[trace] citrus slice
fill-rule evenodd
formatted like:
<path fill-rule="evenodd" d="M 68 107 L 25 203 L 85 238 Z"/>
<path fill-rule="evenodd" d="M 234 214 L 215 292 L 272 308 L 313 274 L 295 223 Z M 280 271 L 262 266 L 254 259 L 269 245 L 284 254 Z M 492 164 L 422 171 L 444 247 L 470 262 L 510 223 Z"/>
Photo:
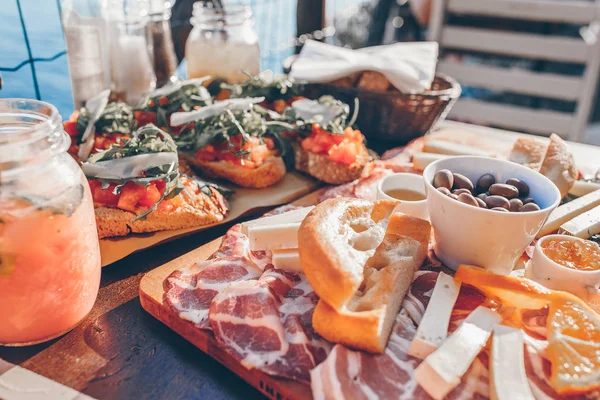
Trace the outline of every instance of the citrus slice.
<path fill-rule="evenodd" d="M 600 387 L 600 317 L 583 303 L 579 303 L 559 296 L 551 302 L 548 325 L 548 339 L 549 345 L 547 350 L 548 358 L 551 363 L 551 382 L 554 389 L 561 395 L 579 394 Z"/>
<path fill-rule="evenodd" d="M 591 307 L 578 297 L 569 293 L 550 290 L 528 279 L 491 274 L 479 267 L 460 265 L 455 275 L 455 280 L 474 286 L 488 296 L 500 301 L 503 307 L 507 305 L 522 309 L 539 309 L 549 306 L 547 329 L 547 357 L 551 364 L 550 382 L 557 393 L 563 395 L 579 394 L 600 388 L 600 317 Z"/>

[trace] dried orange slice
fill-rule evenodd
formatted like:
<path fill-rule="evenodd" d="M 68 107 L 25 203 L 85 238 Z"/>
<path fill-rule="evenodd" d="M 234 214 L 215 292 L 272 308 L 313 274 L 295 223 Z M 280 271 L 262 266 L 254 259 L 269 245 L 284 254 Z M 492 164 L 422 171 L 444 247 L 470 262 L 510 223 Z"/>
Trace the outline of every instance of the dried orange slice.
<path fill-rule="evenodd" d="M 600 319 L 597 314 L 582 302 L 578 303 L 560 296 L 550 303 L 550 309 L 548 325 L 548 337 L 549 345 L 547 350 L 548 358 L 551 362 L 551 382 L 554 389 L 560 394 L 578 394 L 600 387 Z"/>
<path fill-rule="evenodd" d="M 580 394 L 600 387 L 600 316 L 588 305 L 578 297 L 566 292 L 550 290 L 528 279 L 491 274 L 478 267 L 461 265 L 456 272 L 455 279 L 464 283 L 474 286 L 492 298 L 499 300 L 502 304 L 522 309 L 540 309 L 549 305 L 549 314 L 547 326 L 547 337 L 548 343 L 547 356 L 551 364 L 551 383 L 556 392 L 562 395 Z"/>

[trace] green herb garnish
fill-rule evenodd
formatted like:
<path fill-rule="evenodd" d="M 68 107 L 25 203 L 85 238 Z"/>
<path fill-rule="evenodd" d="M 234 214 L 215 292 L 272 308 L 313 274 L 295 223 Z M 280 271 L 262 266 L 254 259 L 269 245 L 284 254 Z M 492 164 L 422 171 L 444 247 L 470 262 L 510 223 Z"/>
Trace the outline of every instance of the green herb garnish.
<path fill-rule="evenodd" d="M 177 152 L 177 146 L 169 134 L 150 124 L 141 128 L 128 140 L 123 143 L 122 146 L 115 144 L 108 149 L 90 156 L 88 162 L 93 163 L 112 160 L 116 159 L 144 154 L 166 152 Z M 103 190 L 107 188 L 112 184 L 116 184 L 113 193 L 119 194 L 123 186 L 128 182 L 134 182 L 147 188 L 153 181 L 162 180 L 165 182 L 165 189 L 160 199 L 150 208 L 134 218 L 133 221 L 144 219 L 150 213 L 155 210 L 162 201 L 173 198 L 183 191 L 184 187 L 179 178 L 178 163 L 173 161 L 172 163 L 150 168 L 144 171 L 144 176 L 135 178 L 119 179 L 102 179 L 91 177 L 90 178 L 101 182 Z"/>
<path fill-rule="evenodd" d="M 95 124 L 95 131 L 99 133 L 104 133 L 132 135 L 138 125 L 134 117 L 133 108 L 127 104 L 122 102 L 112 102 L 108 104 Z M 77 131 L 83 133 L 87 126 L 90 119 L 90 113 L 86 108 L 82 108 L 79 114 L 76 127 Z"/>
<path fill-rule="evenodd" d="M 338 106 L 341 112 L 329 121 L 323 124 L 323 115 L 316 115 L 309 119 L 305 119 L 298 115 L 292 106 L 286 108 L 282 115 L 280 120 L 295 125 L 295 129 L 303 136 L 310 134 L 313 128 L 313 124 L 318 124 L 326 131 L 332 134 L 339 135 L 343 135 L 344 131 L 347 127 L 353 127 L 357 119 L 359 107 L 358 99 L 355 99 L 354 112 L 350 116 L 350 109 L 349 105 L 331 96 L 322 96 L 316 101 L 320 104 L 328 106 Z"/>
<path fill-rule="evenodd" d="M 295 96 L 299 96 L 303 86 L 295 83 L 294 79 L 286 75 L 279 75 L 272 77 L 272 79 L 259 75 L 254 76 L 247 71 L 241 71 L 249 77 L 248 81 L 241 83 L 231 84 L 221 83 L 221 89 L 231 91 L 230 97 L 234 98 L 257 97 L 265 97 L 267 101 L 282 100 L 286 101 Z"/>

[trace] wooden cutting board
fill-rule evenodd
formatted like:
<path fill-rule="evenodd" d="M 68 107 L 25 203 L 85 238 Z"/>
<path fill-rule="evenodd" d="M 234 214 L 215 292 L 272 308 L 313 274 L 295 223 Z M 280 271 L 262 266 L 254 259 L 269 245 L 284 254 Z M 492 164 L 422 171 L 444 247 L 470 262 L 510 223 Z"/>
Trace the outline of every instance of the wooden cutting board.
<path fill-rule="evenodd" d="M 277 400 L 305 400 L 312 399 L 310 387 L 294 381 L 272 377 L 257 370 L 248 370 L 231 356 L 220 348 L 211 332 L 198 329 L 191 322 L 181 319 L 176 312 L 165 305 L 163 301 L 164 293 L 163 282 L 173 271 L 190 265 L 198 261 L 208 259 L 218 248 L 222 240 L 221 237 L 161 266 L 145 275 L 141 280 L 139 292 L 141 305 L 148 312 L 201 350 L 209 355 L 268 397 Z M 321 191 L 316 191 L 292 203 L 299 206 L 307 206 L 315 204 Z"/>

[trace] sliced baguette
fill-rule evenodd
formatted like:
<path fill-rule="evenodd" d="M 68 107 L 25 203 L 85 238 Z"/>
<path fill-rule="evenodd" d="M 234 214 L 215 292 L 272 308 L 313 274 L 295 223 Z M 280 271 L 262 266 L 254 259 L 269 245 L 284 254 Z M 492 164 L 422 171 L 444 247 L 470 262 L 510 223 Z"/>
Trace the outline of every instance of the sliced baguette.
<path fill-rule="evenodd" d="M 342 309 L 336 309 L 321 299 L 318 304 L 313 315 L 313 325 L 316 331 L 327 340 L 354 348 L 381 354 L 385 349 L 394 321 L 412 281 L 414 274 L 422 264 L 426 257 L 431 228 L 427 221 L 397 213 L 390 217 L 385 236 L 373 255 L 366 263 L 364 267 L 362 284 L 351 300 Z"/>
<path fill-rule="evenodd" d="M 271 155 L 259 168 L 247 168 L 234 165 L 226 161 L 200 161 L 191 156 L 186 156 L 185 159 L 197 169 L 201 173 L 209 177 L 225 179 L 239 186 L 249 188 L 263 188 L 271 186 L 279 181 L 285 176 L 286 168 L 282 157 Z"/>
<path fill-rule="evenodd" d="M 154 211 L 147 215 L 145 219 L 132 222 L 136 214 L 116 208 L 102 207 L 95 208 L 96 221 L 100 240 L 107 237 L 124 236 L 133 233 L 151 232 L 203 226 L 223 221 L 228 210 L 227 202 L 217 190 L 210 188 L 213 195 L 209 196 L 201 192 L 188 196 L 181 194 L 184 203 L 174 210 L 160 209 Z"/>
<path fill-rule="evenodd" d="M 298 142 L 292 142 L 295 156 L 295 168 L 312 176 L 323 182 L 331 184 L 341 184 L 353 181 L 360 176 L 369 159 L 369 154 L 367 148 L 363 145 L 354 163 L 348 165 L 332 161 L 326 154 L 317 154 L 304 150 Z"/>
<path fill-rule="evenodd" d="M 556 134 L 550 135 L 550 143 L 543 162 L 539 170 L 539 172 L 554 182 L 560 191 L 563 198 L 566 195 L 574 184 L 578 176 L 578 170 L 575 164 L 573 155 L 568 149 L 567 143 Z"/>

